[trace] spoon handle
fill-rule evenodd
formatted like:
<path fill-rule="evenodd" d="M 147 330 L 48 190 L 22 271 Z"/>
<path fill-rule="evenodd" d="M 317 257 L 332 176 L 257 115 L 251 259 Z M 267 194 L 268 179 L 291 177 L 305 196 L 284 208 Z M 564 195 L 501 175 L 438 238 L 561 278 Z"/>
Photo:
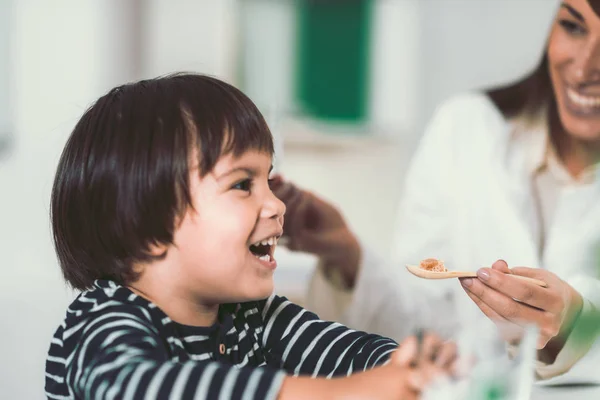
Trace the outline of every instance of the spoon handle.
<path fill-rule="evenodd" d="M 541 280 L 540 280 L 533 278 L 517 275 L 513 274 L 509 274 L 509 276 L 512 276 L 525 282 L 528 282 L 545 288 L 548 287 L 547 283 Z"/>
<path fill-rule="evenodd" d="M 541 280 L 540 280 L 533 278 L 518 275 L 514 274 L 508 274 L 508 276 L 510 276 L 525 282 L 531 283 L 544 288 L 548 287 L 547 283 Z M 455 273 L 457 278 L 458 277 L 462 278 L 471 277 L 477 277 L 477 276 L 476 272 L 450 271 Z"/>

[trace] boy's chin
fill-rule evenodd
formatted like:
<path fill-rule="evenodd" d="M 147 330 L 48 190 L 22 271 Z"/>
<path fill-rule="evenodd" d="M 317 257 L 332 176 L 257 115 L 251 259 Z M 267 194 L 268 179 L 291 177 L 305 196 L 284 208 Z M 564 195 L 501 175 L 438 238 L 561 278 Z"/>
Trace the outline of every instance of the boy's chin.
<path fill-rule="evenodd" d="M 270 297 L 274 290 L 274 285 L 272 280 L 268 283 L 266 283 L 257 288 L 253 291 L 252 295 L 252 299 L 248 299 L 250 300 L 260 300 Z"/>
<path fill-rule="evenodd" d="M 258 282 L 254 285 L 245 289 L 239 296 L 235 296 L 235 299 L 231 299 L 233 300 L 228 303 L 239 303 L 260 300 L 267 298 L 274 292 L 274 286 L 272 278 L 270 281 Z"/>

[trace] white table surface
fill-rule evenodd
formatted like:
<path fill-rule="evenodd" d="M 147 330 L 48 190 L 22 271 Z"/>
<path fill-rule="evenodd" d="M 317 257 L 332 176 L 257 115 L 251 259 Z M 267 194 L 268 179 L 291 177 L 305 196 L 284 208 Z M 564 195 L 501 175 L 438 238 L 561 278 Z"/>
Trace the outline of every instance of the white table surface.
<path fill-rule="evenodd" d="M 533 400 L 585 400 L 600 400 L 600 386 L 577 386 L 571 387 L 567 386 L 553 387 L 535 386 L 531 398 Z"/>

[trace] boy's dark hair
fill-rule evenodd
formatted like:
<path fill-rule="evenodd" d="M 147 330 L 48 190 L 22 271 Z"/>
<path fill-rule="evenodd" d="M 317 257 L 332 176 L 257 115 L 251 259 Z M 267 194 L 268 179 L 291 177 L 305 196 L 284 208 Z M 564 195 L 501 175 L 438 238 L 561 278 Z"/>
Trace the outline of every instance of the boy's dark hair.
<path fill-rule="evenodd" d="M 86 111 L 68 139 L 58 165 L 51 196 L 51 219 L 55 246 L 64 278 L 76 289 L 90 288 L 96 279 L 110 279 L 122 284 L 134 281 L 138 277 L 133 268 L 133 262 L 148 262 L 158 258 L 150 253 L 151 244 L 171 244 L 177 218 L 192 204 L 189 189 L 189 165 L 197 148 L 200 177 L 212 171 L 221 154 L 238 156 L 251 149 L 273 153 L 272 137 L 263 116 L 249 98 L 236 88 L 215 78 L 193 74 L 177 74 L 124 85 L 111 90 Z"/>

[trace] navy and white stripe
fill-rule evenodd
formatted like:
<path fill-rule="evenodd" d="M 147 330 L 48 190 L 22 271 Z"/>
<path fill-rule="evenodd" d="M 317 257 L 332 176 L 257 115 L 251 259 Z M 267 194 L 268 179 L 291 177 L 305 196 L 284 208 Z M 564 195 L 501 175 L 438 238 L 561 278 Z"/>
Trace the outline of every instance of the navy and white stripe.
<path fill-rule="evenodd" d="M 52 339 L 46 365 L 46 394 L 49 399 L 68 399 L 83 398 L 106 399 L 122 398 L 127 399 L 158 398 L 181 399 L 276 399 L 285 375 L 302 375 L 326 377 L 342 376 L 384 364 L 398 344 L 389 339 L 349 329 L 337 323 L 322 321 L 314 314 L 274 294 L 266 300 L 221 306 L 217 323 L 210 327 L 195 327 L 182 325 L 173 321 L 156 306 L 126 288 L 109 281 L 97 281 L 94 289 L 81 293 L 68 309 L 65 318 Z M 222 344 L 225 348 L 224 355 L 218 350 Z"/>

